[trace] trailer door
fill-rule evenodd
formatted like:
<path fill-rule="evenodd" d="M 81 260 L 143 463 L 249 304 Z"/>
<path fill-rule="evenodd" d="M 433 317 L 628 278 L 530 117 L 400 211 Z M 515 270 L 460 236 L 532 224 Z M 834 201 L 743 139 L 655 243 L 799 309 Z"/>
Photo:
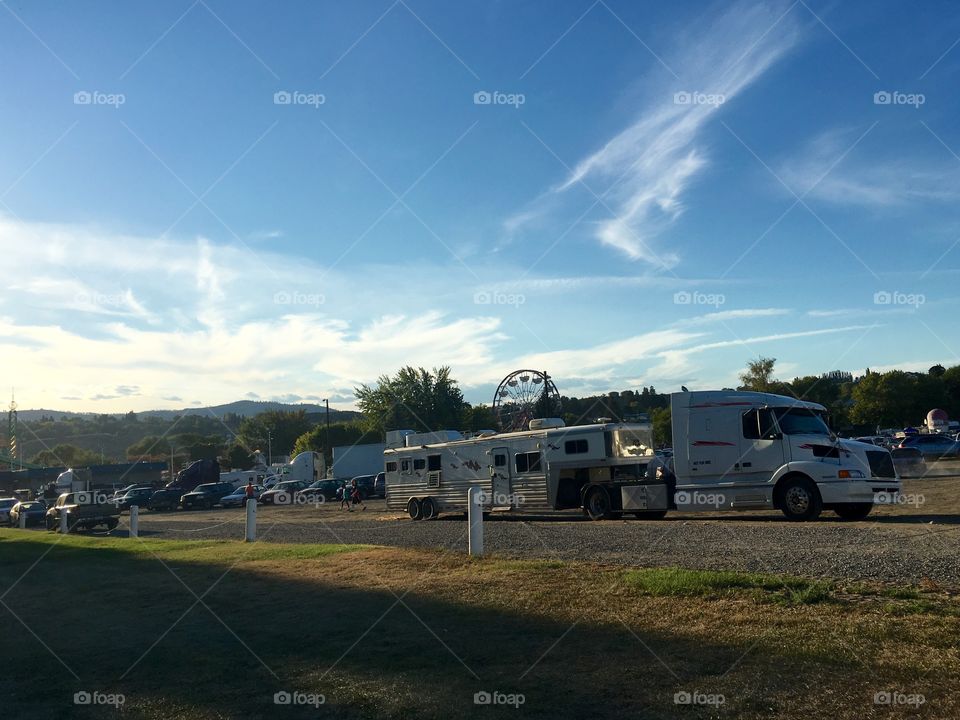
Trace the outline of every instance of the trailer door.
<path fill-rule="evenodd" d="M 491 479 L 491 491 L 493 495 L 493 507 L 512 507 L 511 492 L 511 458 L 509 448 L 505 447 L 492 448 L 490 469 Z"/>

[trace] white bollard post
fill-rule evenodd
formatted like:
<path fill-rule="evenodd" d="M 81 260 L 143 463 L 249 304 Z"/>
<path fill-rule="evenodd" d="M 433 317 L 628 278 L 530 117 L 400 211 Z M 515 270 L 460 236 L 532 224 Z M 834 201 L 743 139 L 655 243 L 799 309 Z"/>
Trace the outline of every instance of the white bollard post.
<path fill-rule="evenodd" d="M 482 504 L 483 490 L 478 486 L 471 486 L 468 491 L 468 512 L 469 534 L 468 547 L 469 555 L 474 556 L 482 556 L 483 552 L 483 508 Z"/>
<path fill-rule="evenodd" d="M 21 510 L 18 515 L 18 519 L 19 529 L 26 529 L 26 514 Z"/>
<path fill-rule="evenodd" d="M 131 505 L 129 510 L 130 514 L 129 519 L 129 536 L 132 538 L 138 538 L 138 523 L 139 507 L 135 505 Z"/>
<path fill-rule="evenodd" d="M 66 534 L 69 532 L 68 523 L 67 513 L 61 509 L 60 518 L 60 534 Z"/>
<path fill-rule="evenodd" d="M 255 498 L 251 498 L 247 500 L 246 507 L 246 519 L 245 542 L 254 542 L 256 535 L 256 512 L 257 502 Z"/>

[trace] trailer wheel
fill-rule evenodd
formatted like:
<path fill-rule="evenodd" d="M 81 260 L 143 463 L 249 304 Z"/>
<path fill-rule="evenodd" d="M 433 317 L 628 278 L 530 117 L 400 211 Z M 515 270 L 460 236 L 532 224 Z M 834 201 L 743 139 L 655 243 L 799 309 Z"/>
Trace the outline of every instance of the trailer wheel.
<path fill-rule="evenodd" d="M 407 510 L 409 517 L 413 520 L 420 520 L 422 517 L 422 509 L 420 501 L 416 498 L 411 498 L 407 504 Z"/>
<path fill-rule="evenodd" d="M 431 520 L 436 518 L 438 513 L 436 503 L 432 498 L 426 497 L 420 503 L 420 519 L 425 520 Z"/>
<path fill-rule="evenodd" d="M 869 515 L 873 508 L 873 503 L 846 503 L 840 504 L 833 507 L 834 512 L 842 519 L 856 521 L 865 519 Z"/>
<path fill-rule="evenodd" d="M 585 514 L 592 520 L 610 519 L 612 516 L 610 498 L 605 488 L 595 486 L 587 491 L 584 501 L 583 509 Z"/>
<path fill-rule="evenodd" d="M 635 512 L 634 515 L 637 519 L 646 520 L 661 520 L 665 518 L 667 514 L 667 510 L 663 510 L 659 511 L 653 511 Z"/>
<path fill-rule="evenodd" d="M 778 493 L 780 509 L 788 520 L 795 521 L 805 521 L 817 519 L 822 511 L 822 499 L 818 490 L 813 482 L 805 476 L 797 475 L 784 479 Z"/>

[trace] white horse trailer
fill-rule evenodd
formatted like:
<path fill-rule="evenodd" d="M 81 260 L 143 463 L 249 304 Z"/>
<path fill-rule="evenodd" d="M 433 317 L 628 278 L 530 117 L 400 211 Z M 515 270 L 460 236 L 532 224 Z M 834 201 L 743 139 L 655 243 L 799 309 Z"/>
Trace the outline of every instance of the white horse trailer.
<path fill-rule="evenodd" d="M 477 437 L 438 442 L 437 433 L 407 434 L 402 447 L 388 447 L 384 452 L 387 508 L 406 511 L 412 519 L 431 519 L 444 512 L 467 512 L 467 489 L 480 486 L 484 510 L 535 512 L 582 508 L 592 519 L 610 518 L 628 511 L 640 517 L 661 518 L 669 507 L 670 492 L 658 469 L 663 465 L 652 449 L 652 426 L 648 423 L 608 423 L 564 428 L 561 421 L 531 421 L 532 430 L 500 434 L 485 433 Z"/>

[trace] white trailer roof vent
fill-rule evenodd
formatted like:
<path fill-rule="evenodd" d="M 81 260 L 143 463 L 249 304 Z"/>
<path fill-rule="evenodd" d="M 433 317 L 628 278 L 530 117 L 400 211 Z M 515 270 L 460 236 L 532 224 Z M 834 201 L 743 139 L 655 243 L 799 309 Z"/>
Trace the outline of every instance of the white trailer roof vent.
<path fill-rule="evenodd" d="M 546 429 L 561 428 L 565 427 L 564 421 L 560 418 L 536 418 L 529 421 L 529 430 L 541 430 Z"/>

